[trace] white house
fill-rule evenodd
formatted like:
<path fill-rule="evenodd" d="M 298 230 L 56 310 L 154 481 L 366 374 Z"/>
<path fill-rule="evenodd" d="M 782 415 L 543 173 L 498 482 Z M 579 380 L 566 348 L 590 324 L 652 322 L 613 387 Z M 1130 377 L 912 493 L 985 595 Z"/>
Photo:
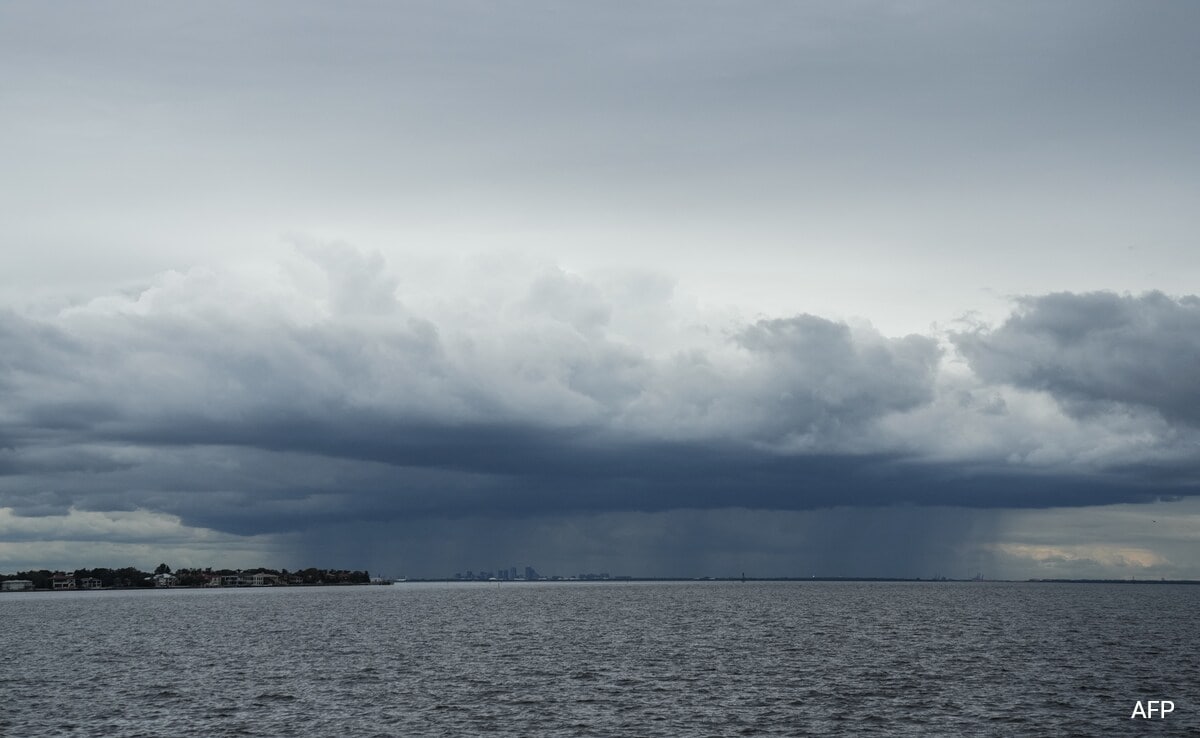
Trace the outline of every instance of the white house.
<path fill-rule="evenodd" d="M 66 574 L 61 572 L 53 575 L 51 581 L 53 590 L 72 590 L 76 589 L 76 581 L 73 575 Z"/>

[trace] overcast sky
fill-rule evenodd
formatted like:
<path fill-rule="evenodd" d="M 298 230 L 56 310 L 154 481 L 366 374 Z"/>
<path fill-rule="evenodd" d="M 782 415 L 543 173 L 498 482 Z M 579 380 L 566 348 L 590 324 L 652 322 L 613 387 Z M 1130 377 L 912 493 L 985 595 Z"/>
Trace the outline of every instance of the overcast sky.
<path fill-rule="evenodd" d="M 545 574 L 926 576 L 1200 578 L 1200 216 L 1200 94 L 1200 7 L 1193 3 L 732 2 L 0 3 L 0 570 L 92 566 L 344 566 L 392 575 L 435 576 L 531 564 Z"/>

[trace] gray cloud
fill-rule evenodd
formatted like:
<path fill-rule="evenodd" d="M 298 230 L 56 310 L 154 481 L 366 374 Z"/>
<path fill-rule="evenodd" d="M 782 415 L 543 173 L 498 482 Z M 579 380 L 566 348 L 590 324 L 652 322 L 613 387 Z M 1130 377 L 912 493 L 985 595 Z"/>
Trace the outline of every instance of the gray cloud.
<path fill-rule="evenodd" d="M 1136 502 L 1194 493 L 1193 464 L 1163 461 L 1152 448 L 1110 464 L 1040 466 L 1013 463 L 1007 446 L 985 455 L 940 456 L 918 445 L 944 422 L 1036 422 L 1013 414 L 986 384 L 967 393 L 941 378 L 942 351 L 931 336 L 885 337 L 873 329 L 806 315 L 682 331 L 692 342 L 664 349 L 651 334 L 621 332 L 631 322 L 611 295 L 644 289 L 646 279 L 594 281 L 554 269 L 523 277 L 469 308 L 478 291 L 423 310 L 406 301 L 380 258 L 349 249 L 310 246 L 268 286 L 228 273 L 168 274 L 137 294 L 99 299 L 46 315 L 0 314 L 3 404 L 0 504 L 28 516 L 80 510 L 150 510 L 178 515 L 188 524 L 246 535 L 305 530 L 372 520 L 507 519 L 615 512 L 655 514 L 678 509 L 806 510 L 900 505 L 1027 508 Z M 1193 300 L 1058 295 L 1028 300 L 1007 324 L 954 337 L 981 378 L 1066 393 L 1091 385 L 1065 375 L 1075 360 L 1101 378 L 1094 356 L 1119 356 L 1106 341 L 1142 341 L 1128 350 L 1172 373 L 1174 362 L 1144 326 L 1186 324 Z M 650 283 L 648 308 L 664 316 L 662 284 Z M 667 324 L 694 320 L 676 310 Z M 1103 380 L 1118 385 L 1130 378 L 1119 374 Z"/>
<path fill-rule="evenodd" d="M 806 314 L 792 318 L 760 321 L 736 335 L 736 342 L 764 360 L 759 385 L 761 394 L 777 399 L 769 411 L 775 431 L 822 437 L 843 426 L 854 426 L 887 413 L 908 410 L 930 401 L 939 352 L 935 340 L 915 335 L 892 341 L 870 332 L 854 336 L 848 326 Z"/>
<path fill-rule="evenodd" d="M 1083 294 L 1060 293 L 1021 299 L 1016 312 L 997 328 L 955 334 L 953 340 L 975 372 L 988 381 L 1012 384 L 1024 388 L 1049 392 L 1074 413 L 1101 412 L 1120 404 L 1149 409 L 1168 419 L 1195 425 L 1200 422 L 1200 306 L 1200 299 L 1192 296 L 1175 299 L 1157 292 L 1134 296 L 1098 292 Z"/>
<path fill-rule="evenodd" d="M 329 277 L 313 300 L 328 311 L 319 319 L 244 313 L 240 293 L 197 302 L 192 291 L 212 288 L 210 275 L 171 276 L 131 298 L 89 303 L 48 318 L 0 315 L 0 338 L 7 355 L 22 359 L 6 364 L 0 378 L 6 388 L 4 434 L 11 439 L 10 477 L 50 471 L 58 489 L 110 499 L 124 485 L 138 501 L 156 500 L 161 509 L 218 520 L 172 492 L 227 491 L 245 512 L 271 497 L 336 497 L 342 515 L 385 508 L 400 514 L 459 513 L 490 505 L 500 510 L 660 509 L 742 503 L 808 507 L 836 500 L 828 491 L 809 490 L 788 501 L 787 483 L 739 492 L 736 478 L 760 462 L 785 457 L 797 437 L 804 452 L 835 453 L 876 417 L 919 404 L 930 396 L 938 350 L 931 340 L 914 337 L 896 340 L 812 316 L 756 323 L 685 352 L 662 355 L 606 331 L 611 310 L 596 286 L 558 272 L 535 279 L 505 304 L 502 336 L 438 325 L 403 308 L 376 260 L 349 253 L 307 250 Z M 186 476 L 127 449 L 219 448 L 273 480 L 266 483 L 220 474 L 199 475 L 193 459 Z M 318 485 L 269 472 L 272 464 L 297 464 L 325 470 Z M 368 304 L 345 310 L 347 284 L 384 286 Z M 5 501 L 20 510 L 45 508 L 42 500 L 11 488 Z M 300 506 L 271 518 L 282 525 L 312 511 Z M 343 485 L 357 476 L 364 502 L 356 505 Z M 358 475 L 346 462 L 361 462 L 374 471 Z M 110 472 L 99 480 L 82 472 Z"/>

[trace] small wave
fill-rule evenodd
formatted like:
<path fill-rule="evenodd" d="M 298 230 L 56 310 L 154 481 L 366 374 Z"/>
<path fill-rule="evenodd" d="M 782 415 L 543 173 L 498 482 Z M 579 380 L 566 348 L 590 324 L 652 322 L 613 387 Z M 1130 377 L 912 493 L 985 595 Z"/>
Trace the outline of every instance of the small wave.
<path fill-rule="evenodd" d="M 265 702 L 291 702 L 297 699 L 295 696 L 289 694 L 275 693 L 264 693 L 255 697 L 256 701 Z"/>

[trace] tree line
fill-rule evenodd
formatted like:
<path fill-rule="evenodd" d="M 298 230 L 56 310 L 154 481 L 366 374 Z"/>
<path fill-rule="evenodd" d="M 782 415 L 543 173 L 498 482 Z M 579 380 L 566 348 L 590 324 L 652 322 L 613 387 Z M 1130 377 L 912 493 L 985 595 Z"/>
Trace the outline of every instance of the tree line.
<path fill-rule="evenodd" d="M 74 579 L 77 586 L 81 586 L 84 579 L 98 580 L 101 588 L 151 588 L 155 586 L 155 575 L 170 574 L 175 577 L 175 584 L 183 587 L 208 585 L 214 576 L 240 576 L 246 579 L 257 574 L 267 574 L 275 577 L 280 585 L 355 584 L 366 584 L 371 581 L 368 571 L 310 568 L 291 571 L 284 569 L 272 569 L 264 567 L 245 569 L 183 568 L 173 571 L 166 563 L 162 563 L 151 572 L 143 571 L 134 567 L 112 568 L 82 568 L 69 572 L 43 569 L 23 571 L 8 575 L 0 574 L 0 581 L 11 580 L 27 580 L 32 582 L 35 589 L 52 589 L 56 578 L 68 577 Z"/>

